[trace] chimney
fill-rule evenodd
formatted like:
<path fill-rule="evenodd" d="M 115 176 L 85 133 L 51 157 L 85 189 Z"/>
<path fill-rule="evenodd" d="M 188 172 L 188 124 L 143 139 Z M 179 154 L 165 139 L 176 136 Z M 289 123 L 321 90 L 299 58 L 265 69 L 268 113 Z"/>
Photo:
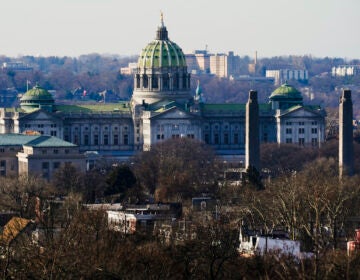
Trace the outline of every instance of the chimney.
<path fill-rule="evenodd" d="M 249 98 L 246 107 L 246 133 L 245 146 L 246 144 L 245 151 L 245 168 L 247 169 L 251 166 L 255 168 L 260 173 L 260 149 L 259 126 L 259 108 L 257 96 L 257 91 L 250 90 L 249 94 Z"/>
<path fill-rule="evenodd" d="M 354 166 L 353 143 L 353 122 L 352 124 L 353 116 L 353 112 L 351 94 L 351 90 L 345 89 L 342 93 L 339 104 L 339 177 L 341 178 L 346 175 L 351 176 L 354 172 Z"/>

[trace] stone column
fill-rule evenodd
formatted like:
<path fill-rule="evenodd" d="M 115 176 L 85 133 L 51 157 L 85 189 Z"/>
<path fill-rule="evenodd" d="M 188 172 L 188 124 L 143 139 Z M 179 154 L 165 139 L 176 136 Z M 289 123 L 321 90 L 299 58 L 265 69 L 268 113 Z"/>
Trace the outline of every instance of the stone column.
<path fill-rule="evenodd" d="M 257 91 L 249 91 L 249 97 L 248 101 L 246 105 L 246 118 L 245 123 L 246 121 L 245 138 L 245 167 L 246 169 L 250 166 L 254 167 L 260 173 L 260 149 L 259 126 L 259 108 L 257 96 Z"/>
<path fill-rule="evenodd" d="M 340 178 L 345 175 L 349 176 L 353 175 L 354 169 L 353 139 L 353 112 L 351 94 L 351 90 L 343 90 L 342 94 L 340 98 L 339 109 L 339 174 Z"/>

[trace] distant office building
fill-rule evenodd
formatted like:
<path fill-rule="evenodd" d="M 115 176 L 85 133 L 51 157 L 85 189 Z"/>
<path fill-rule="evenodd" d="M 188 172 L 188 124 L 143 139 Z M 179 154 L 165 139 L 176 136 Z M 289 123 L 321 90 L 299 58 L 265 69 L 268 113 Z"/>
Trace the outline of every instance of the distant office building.
<path fill-rule="evenodd" d="M 10 71 L 8 70 L 15 71 L 31 71 L 34 69 L 28 65 L 22 62 L 4 62 L 1 67 L 3 71 Z"/>
<path fill-rule="evenodd" d="M 128 67 L 124 67 L 120 68 L 120 74 L 125 75 L 132 75 L 136 72 L 137 64 L 135 61 L 134 63 L 130 63 L 129 62 Z"/>
<path fill-rule="evenodd" d="M 253 63 L 248 64 L 248 72 L 253 75 L 256 74 L 258 67 L 257 56 L 257 52 L 256 50 L 254 59 Z"/>
<path fill-rule="evenodd" d="M 348 76 L 354 76 L 359 74 L 360 72 L 360 65 L 339 65 L 341 66 L 332 67 L 332 76 L 336 77 L 337 76 L 341 77 Z"/>
<path fill-rule="evenodd" d="M 195 50 L 194 53 L 190 54 L 186 54 L 185 56 L 188 69 L 189 72 L 195 74 L 202 73 L 206 73 L 204 74 L 210 73 L 210 55 L 207 50 Z"/>
<path fill-rule="evenodd" d="M 236 55 L 231 51 L 227 53 L 229 54 L 219 54 L 211 55 L 210 58 L 210 73 L 215 75 L 219 77 L 229 78 L 231 76 L 235 76 L 240 74 L 240 57 Z"/>
<path fill-rule="evenodd" d="M 307 81 L 309 78 L 308 71 L 306 70 L 302 70 L 298 69 L 294 70 L 288 69 L 281 69 L 277 70 L 266 70 L 266 77 L 270 78 L 274 78 L 275 82 L 275 85 L 279 85 L 287 81 L 292 80 Z"/>

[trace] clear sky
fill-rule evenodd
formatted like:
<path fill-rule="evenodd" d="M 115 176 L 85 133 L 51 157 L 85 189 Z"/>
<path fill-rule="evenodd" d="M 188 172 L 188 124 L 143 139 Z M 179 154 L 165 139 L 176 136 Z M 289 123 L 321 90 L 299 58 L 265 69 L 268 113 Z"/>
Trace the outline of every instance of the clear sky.
<path fill-rule="evenodd" d="M 204 49 L 207 44 L 209 52 L 226 52 L 232 49 L 236 54 L 252 56 L 257 49 L 259 57 L 267 57 L 283 55 L 312 55 L 318 57 L 360 58 L 360 0 L 151 0 L 2 0 L 0 20 L 0 54 L 9 56 L 28 55 L 42 55 L 75 56 L 91 53 L 129 55 L 138 55 L 143 47 L 155 37 L 155 33 L 160 21 L 160 9 L 164 14 L 165 25 L 168 29 L 170 39 L 177 43 L 186 52 L 191 52 L 195 49 Z"/>

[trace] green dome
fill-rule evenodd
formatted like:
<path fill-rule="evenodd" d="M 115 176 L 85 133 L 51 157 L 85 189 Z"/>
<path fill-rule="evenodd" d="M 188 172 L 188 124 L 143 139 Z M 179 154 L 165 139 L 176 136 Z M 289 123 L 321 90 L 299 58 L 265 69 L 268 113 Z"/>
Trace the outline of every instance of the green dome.
<path fill-rule="evenodd" d="M 38 85 L 36 85 L 31 89 L 26 92 L 21 99 L 21 101 L 54 101 L 52 96 L 46 89 L 42 88 Z"/>
<path fill-rule="evenodd" d="M 175 43 L 169 40 L 155 40 L 148 44 L 142 51 L 139 58 L 138 63 L 138 68 L 148 68 L 171 67 L 186 67 L 186 63 L 185 56 L 181 48 Z"/>
<path fill-rule="evenodd" d="M 138 62 L 138 68 L 150 68 L 173 67 L 186 67 L 186 61 L 185 56 L 181 48 L 175 43 L 170 40 L 169 41 L 167 29 L 164 25 L 163 19 L 161 17 L 161 25 L 158 29 L 156 35 L 156 39 L 148 44 L 142 51 L 139 57 Z"/>
<path fill-rule="evenodd" d="M 48 110 L 52 111 L 52 105 L 54 104 L 54 100 L 52 96 L 46 89 L 42 88 L 38 85 L 36 85 L 36 86 L 26 92 L 20 100 L 20 107 L 26 111 L 30 111 L 42 108 Z"/>
<path fill-rule="evenodd" d="M 274 91 L 272 93 L 269 98 L 272 99 L 291 99 L 302 100 L 302 96 L 300 92 L 295 88 L 286 83 L 279 87 Z"/>

